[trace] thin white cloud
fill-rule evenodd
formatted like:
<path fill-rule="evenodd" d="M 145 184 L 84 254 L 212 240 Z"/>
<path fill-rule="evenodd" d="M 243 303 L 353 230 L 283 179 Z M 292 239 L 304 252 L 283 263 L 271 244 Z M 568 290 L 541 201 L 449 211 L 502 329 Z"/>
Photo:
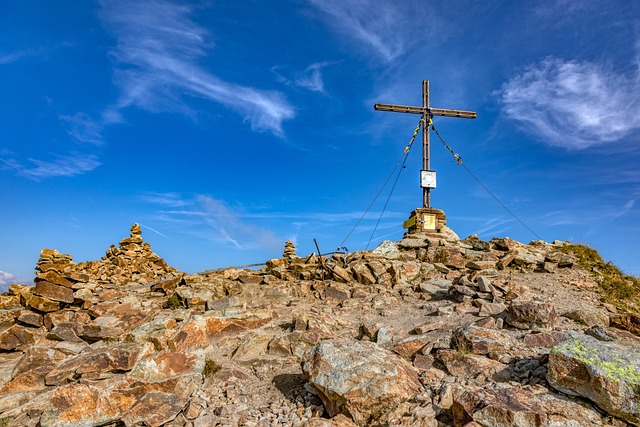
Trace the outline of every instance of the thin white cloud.
<path fill-rule="evenodd" d="M 285 239 L 260 224 L 267 223 L 285 222 L 299 228 L 301 224 L 307 225 L 309 220 L 318 228 L 342 226 L 353 224 L 363 215 L 361 211 L 333 213 L 250 212 L 242 206 L 231 205 L 225 201 L 206 195 L 199 195 L 193 198 L 183 197 L 176 193 L 146 193 L 138 197 L 140 201 L 157 205 L 159 209 L 154 216 L 154 220 L 185 232 L 194 231 L 200 238 L 207 238 L 242 250 L 258 248 L 280 249 Z M 369 223 L 377 221 L 381 212 L 369 212 L 365 220 Z M 403 218 L 407 214 L 403 212 L 385 212 L 385 218 Z M 361 231 L 371 230 L 374 225 L 361 225 Z M 379 226 L 379 230 L 385 230 L 385 224 Z M 393 227 L 398 226 L 395 221 Z"/>
<path fill-rule="evenodd" d="M 254 130 L 271 132 L 277 135 L 283 135 L 282 122 L 295 117 L 295 110 L 280 92 L 261 90 L 224 81 L 199 65 L 198 60 L 206 55 L 211 43 L 207 41 L 208 32 L 190 19 L 191 7 L 162 0 L 131 2 L 117 0 L 102 2 L 102 17 L 107 27 L 117 37 L 117 45 L 110 53 L 117 63 L 115 80 L 121 90 L 121 96 L 116 106 L 109 111 L 110 116 L 117 116 L 120 110 L 129 106 L 135 106 L 151 111 L 177 111 L 187 114 L 192 114 L 185 95 L 207 99 L 221 104 L 241 114 Z"/>
<path fill-rule="evenodd" d="M 96 155 L 90 154 L 82 154 L 72 153 L 68 155 L 53 155 L 51 160 L 28 159 L 36 166 L 31 168 L 25 167 L 19 167 L 20 174 L 29 178 L 36 180 L 53 177 L 69 177 L 83 174 L 93 170 L 101 164 Z"/>
<path fill-rule="evenodd" d="M 102 134 L 104 129 L 104 126 L 101 121 L 97 121 L 95 120 L 85 113 L 79 112 L 73 115 L 61 115 L 60 118 L 67 126 L 67 133 L 75 140 L 79 142 L 88 143 L 98 145 L 102 145 L 104 142 Z"/>
<path fill-rule="evenodd" d="M 319 62 L 310 65 L 301 73 L 295 78 L 294 83 L 298 86 L 309 90 L 315 92 L 325 93 L 324 80 L 323 81 L 322 69 L 328 66 L 335 64 L 335 62 Z"/>
<path fill-rule="evenodd" d="M 364 45 L 368 50 L 372 50 L 382 59 L 389 62 L 404 54 L 409 47 L 411 38 L 415 38 L 421 34 L 413 25 L 416 18 L 411 7 L 399 7 L 396 1 L 377 1 L 373 4 L 367 0 L 309 0 L 309 3 L 322 13 L 322 17 L 327 25 L 333 28 L 342 36 L 354 40 L 358 46 Z"/>
<path fill-rule="evenodd" d="M 6 165 L 15 169 L 20 172 L 21 170 L 19 163 L 13 159 L 5 160 L 7 159 L 1 158 L 0 157 L 0 161 L 4 163 Z"/>
<path fill-rule="evenodd" d="M 533 10 L 533 13 L 541 19 L 547 20 L 545 22 L 557 25 L 565 22 L 570 19 L 576 19 L 576 15 L 583 13 L 595 13 L 601 11 L 601 6 L 599 2 L 591 0 L 583 0 L 579 2 L 572 0 L 556 0 L 537 4 Z"/>
<path fill-rule="evenodd" d="M 297 86 L 314 92 L 325 93 L 325 87 L 322 73 L 322 69 L 330 65 L 335 64 L 335 62 L 319 62 L 309 65 L 304 71 L 295 73 L 287 70 L 290 67 L 284 66 L 274 66 L 271 70 L 278 81 L 288 85 Z"/>
<path fill-rule="evenodd" d="M 17 61 L 23 57 L 25 56 L 25 54 L 21 52 L 17 52 L 17 53 L 4 54 L 0 54 L 0 65 L 12 63 Z"/>
<path fill-rule="evenodd" d="M 630 210 L 631 211 L 634 206 L 636 201 L 635 199 L 630 199 L 632 200 L 629 200 L 624 204 L 622 208 L 613 214 L 612 219 L 615 219 L 627 214 Z"/>
<path fill-rule="evenodd" d="M 166 193 L 156 192 L 145 192 L 138 196 L 139 200 L 147 203 L 156 204 L 169 207 L 173 207 L 175 208 L 188 206 L 193 204 L 193 201 L 188 199 L 183 198 L 180 194 L 171 192 Z"/>
<path fill-rule="evenodd" d="M 283 240 L 270 230 L 260 227 L 249 221 L 245 221 L 242 207 L 230 205 L 225 201 L 206 195 L 199 195 L 192 199 L 180 198 L 176 193 L 157 193 L 153 195 L 144 197 L 144 201 L 162 206 L 176 205 L 177 200 L 181 200 L 182 209 L 163 210 L 159 211 L 156 220 L 179 227 L 183 230 L 191 229 L 196 230 L 199 237 L 206 238 L 243 250 L 254 249 L 258 247 L 272 249 L 281 247 Z"/>
<path fill-rule="evenodd" d="M 499 93 L 506 116 L 518 122 L 524 130 L 533 134 L 547 144 L 577 150 L 603 144 L 614 143 L 640 129 L 640 100 L 637 95 L 640 91 L 640 75 L 637 70 L 630 74 L 618 73 L 606 65 L 589 62 L 565 61 L 551 56 L 538 63 L 527 67 L 522 74 L 516 76 L 503 85 Z"/>
<path fill-rule="evenodd" d="M 159 231 L 151 227 L 141 224 L 139 224 L 140 226 L 141 227 L 149 230 L 163 237 L 167 238 L 169 237 Z"/>
<path fill-rule="evenodd" d="M 43 52 L 40 50 L 27 49 L 23 50 L 9 53 L 0 53 L 0 65 L 8 64 L 16 62 L 24 58 L 32 56 L 41 54 Z"/>

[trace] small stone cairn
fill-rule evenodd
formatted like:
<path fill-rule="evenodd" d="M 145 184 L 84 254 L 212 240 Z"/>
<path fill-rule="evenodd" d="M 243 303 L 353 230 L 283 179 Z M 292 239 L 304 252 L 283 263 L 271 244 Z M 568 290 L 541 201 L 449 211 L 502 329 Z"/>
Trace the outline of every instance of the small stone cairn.
<path fill-rule="evenodd" d="M 288 260 L 292 260 L 298 257 L 296 253 L 296 248 L 294 244 L 291 240 L 289 240 L 285 243 L 284 248 L 284 250 L 283 257 Z"/>

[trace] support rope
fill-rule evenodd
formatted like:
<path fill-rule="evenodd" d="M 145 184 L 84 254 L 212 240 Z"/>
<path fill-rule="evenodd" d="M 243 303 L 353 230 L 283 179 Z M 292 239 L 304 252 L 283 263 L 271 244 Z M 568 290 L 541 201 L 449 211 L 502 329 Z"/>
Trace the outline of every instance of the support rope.
<path fill-rule="evenodd" d="M 436 134 L 443 144 L 446 149 L 451 152 L 458 165 L 462 165 L 465 170 L 493 197 L 496 201 L 499 204 L 512 216 L 522 225 L 535 236 L 540 240 L 544 240 L 533 230 L 525 223 L 503 203 L 499 200 L 497 196 L 484 184 L 480 180 L 467 166 L 463 164 L 462 159 L 445 141 L 436 128 L 431 119 L 429 123 L 430 123 L 432 130 L 434 130 Z"/>
<path fill-rule="evenodd" d="M 397 182 L 401 171 L 405 168 L 405 164 L 409 153 L 422 125 L 422 120 L 420 120 L 416 128 L 410 141 L 404 149 L 402 154 L 393 169 L 380 189 L 372 201 L 363 214 L 337 248 L 339 249 L 344 248 L 344 244 L 359 225 L 386 187 L 392 177 L 402 162 L 402 166 L 394 183 L 386 203 L 384 207 L 386 209 L 388 202 Z M 375 233 L 383 213 L 384 213 L 384 208 L 373 232 Z M 373 237 L 373 233 L 367 245 L 367 249 Z"/>

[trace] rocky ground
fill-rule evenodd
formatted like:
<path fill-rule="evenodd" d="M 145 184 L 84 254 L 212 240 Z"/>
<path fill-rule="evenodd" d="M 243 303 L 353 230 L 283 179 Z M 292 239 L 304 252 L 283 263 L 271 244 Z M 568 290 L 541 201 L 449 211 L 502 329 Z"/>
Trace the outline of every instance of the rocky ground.
<path fill-rule="evenodd" d="M 366 426 L 370 425 L 437 426 L 615 426 L 640 425 L 640 364 L 639 360 L 640 338 L 621 328 L 625 314 L 602 300 L 593 272 L 582 269 L 563 242 L 522 244 L 503 237 L 484 242 L 472 236 L 461 241 L 449 228 L 437 233 L 405 236 L 399 243 L 385 242 L 374 251 L 324 257 L 298 257 L 292 244 L 287 244 L 283 258 L 271 260 L 260 270 L 227 269 L 187 275 L 170 267 L 143 242 L 139 226 L 133 225 L 130 236 L 108 250 L 102 260 L 76 264 L 69 255 L 46 249 L 40 255 L 34 287 L 13 285 L 0 298 L 0 426 Z"/>

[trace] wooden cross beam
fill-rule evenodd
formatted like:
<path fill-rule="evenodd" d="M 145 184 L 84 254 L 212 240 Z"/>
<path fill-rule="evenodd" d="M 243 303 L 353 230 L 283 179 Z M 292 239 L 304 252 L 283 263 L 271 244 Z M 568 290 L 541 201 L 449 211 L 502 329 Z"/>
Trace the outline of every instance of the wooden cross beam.
<path fill-rule="evenodd" d="M 423 137 L 422 140 L 422 167 L 421 176 L 426 172 L 433 173 L 430 169 L 430 134 L 429 119 L 433 116 L 440 116 L 466 118 L 477 118 L 477 113 L 471 111 L 430 108 L 429 89 L 429 80 L 424 80 L 422 85 L 423 103 L 422 107 L 408 106 L 378 103 L 374 105 L 374 110 L 397 112 L 415 114 L 422 114 Z M 423 207 L 430 208 L 430 192 L 431 188 L 435 188 L 435 181 L 433 185 L 420 182 L 423 189 Z"/>

